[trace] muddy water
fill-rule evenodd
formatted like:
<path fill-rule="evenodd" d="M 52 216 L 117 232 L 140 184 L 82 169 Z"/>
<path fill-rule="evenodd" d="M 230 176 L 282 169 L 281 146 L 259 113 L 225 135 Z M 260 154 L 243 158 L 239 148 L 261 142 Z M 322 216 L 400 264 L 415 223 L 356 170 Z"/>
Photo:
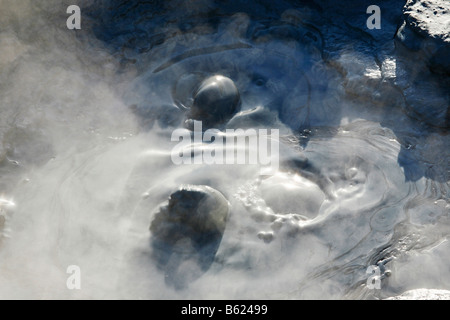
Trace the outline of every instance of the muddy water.
<path fill-rule="evenodd" d="M 449 197 L 448 136 L 446 128 L 430 126 L 426 120 L 413 113 L 402 99 L 404 74 L 408 74 L 408 56 L 398 55 L 391 40 L 368 43 L 363 33 L 337 25 L 324 5 L 310 3 L 298 8 L 286 2 L 275 5 L 256 1 L 254 6 L 219 6 L 207 0 L 194 6 L 173 2 L 87 1 L 82 4 L 82 30 L 65 29 L 65 2 L 2 1 L 0 21 L 0 139 L 0 298 L 241 298 L 286 299 L 309 298 L 387 298 L 414 289 L 449 289 Z M 279 129 L 279 170 L 263 176 L 259 165 L 174 165 L 171 158 L 173 130 L 182 127 L 196 90 L 202 81 L 215 73 L 231 78 L 240 92 L 240 111 L 219 129 Z M 228 200 L 230 209 L 222 237 L 213 251 L 198 251 L 191 243 L 179 242 L 170 257 L 156 247 L 149 228 L 161 205 L 182 185 L 207 185 L 217 190 Z M 67 266 L 76 264 L 81 270 L 81 290 L 67 290 Z M 377 269 L 380 290 L 369 286 L 370 267 Z"/>

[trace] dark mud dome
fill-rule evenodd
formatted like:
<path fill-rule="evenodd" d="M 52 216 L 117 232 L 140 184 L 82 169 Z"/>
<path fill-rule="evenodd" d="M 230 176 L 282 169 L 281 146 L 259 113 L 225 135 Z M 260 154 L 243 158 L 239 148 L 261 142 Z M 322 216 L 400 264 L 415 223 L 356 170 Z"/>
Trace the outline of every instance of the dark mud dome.
<path fill-rule="evenodd" d="M 229 209 L 227 200 L 218 191 L 206 186 L 183 186 L 170 196 L 167 205 L 161 207 L 151 224 L 150 229 L 153 235 L 152 244 L 154 248 L 154 257 L 158 262 L 161 269 L 165 272 L 168 283 L 172 283 L 179 288 L 183 287 L 207 270 L 213 261 L 221 240 L 226 224 Z M 186 268 L 183 264 L 191 264 L 191 268 Z"/>
<path fill-rule="evenodd" d="M 2 0 L 0 10 L 0 298 L 279 299 L 385 299 L 423 299 L 450 298 L 450 242 L 449 165 L 450 147 L 450 3 L 446 0 L 389 0 L 379 3 L 380 21 L 369 8 L 373 1 L 197 1 L 154 1 L 80 0 L 81 30 L 66 29 L 68 1 Z M 261 163 L 222 164 L 201 162 L 205 153 L 238 152 L 240 147 L 217 143 L 221 140 L 245 138 L 246 130 L 277 130 L 277 170 L 262 174 Z M 67 290 L 67 267 L 75 265 L 81 269 L 82 290 Z M 173 162 L 173 150 L 180 141 L 174 132 L 185 137 L 180 154 L 190 159 L 180 165 Z M 208 128 L 217 134 L 214 139 L 203 139 Z M 258 151 L 259 143 L 242 147 L 249 152 Z M 193 133 L 194 122 L 202 121 L 203 130 Z M 379 21 L 379 28 L 369 28 L 369 21 Z"/>

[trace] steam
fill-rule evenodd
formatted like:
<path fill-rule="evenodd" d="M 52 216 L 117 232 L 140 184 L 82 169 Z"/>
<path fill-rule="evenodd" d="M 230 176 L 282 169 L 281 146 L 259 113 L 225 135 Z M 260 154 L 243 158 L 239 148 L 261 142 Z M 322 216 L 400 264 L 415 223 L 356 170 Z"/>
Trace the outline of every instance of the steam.
<path fill-rule="evenodd" d="M 73 293 L 66 288 L 66 268 L 72 264 L 80 265 L 86 280 L 84 286 L 97 289 L 81 292 L 77 297 L 102 297 L 113 281 L 108 271 L 114 264 L 112 250 L 117 240 L 117 229 L 108 213 L 113 213 L 114 203 L 121 194 L 116 194 L 114 176 L 110 176 L 111 197 L 105 203 L 97 191 L 106 181 L 94 181 L 99 172 L 82 171 L 101 154 L 119 142 L 133 137 L 137 130 L 137 124 L 129 109 L 118 96 L 123 78 L 117 75 L 118 62 L 92 38 L 85 37 L 89 32 L 88 23 L 84 24 L 84 34 L 65 28 L 65 4 L 60 1 L 1 1 L 0 3 L 0 24 L 2 28 L 0 35 L 0 132 L 1 202 L 10 199 L 17 205 L 14 211 L 6 207 L 4 234 L 7 238 L 2 241 L 0 264 L 2 288 L 0 294 L 1 298 L 71 298 Z M 115 156 L 102 164 L 105 171 L 119 173 L 116 169 L 125 159 Z M 83 177 L 76 177 L 78 169 L 88 176 L 92 185 L 84 185 Z"/>
<path fill-rule="evenodd" d="M 127 29 L 126 20 L 115 28 L 115 37 L 100 28 L 104 18 L 98 1 L 77 1 L 83 12 L 81 30 L 68 30 L 66 25 L 68 1 L 0 0 L 0 174 L 0 298 L 106 299 L 111 298 L 315 298 L 368 297 L 376 294 L 363 289 L 368 265 L 379 265 L 383 272 L 383 295 L 394 295 L 420 286 L 441 289 L 450 288 L 448 265 L 448 183 L 442 171 L 447 159 L 437 150 L 446 150 L 445 135 L 425 131 L 403 113 L 400 94 L 379 79 L 390 79 L 400 72 L 401 65 L 387 52 L 380 67 L 372 57 L 348 48 L 339 52 L 330 64 L 323 61 L 323 38 L 319 31 L 302 21 L 309 17 L 288 9 L 272 27 L 255 22 L 245 13 L 232 14 L 214 25 L 201 18 L 211 10 L 210 1 L 173 10 L 168 3 L 150 10 L 169 10 L 175 20 L 189 12 L 201 22 L 181 25 L 141 22 L 146 28 Z M 278 129 L 280 133 L 280 172 L 271 177 L 262 176 L 259 165 L 174 165 L 171 156 L 175 143 L 170 141 L 174 129 L 182 127 L 184 111 L 192 106 L 192 93 L 203 80 L 216 73 L 231 78 L 241 93 L 242 109 L 229 123 L 230 128 Z M 200 273 L 190 274 L 189 263 L 176 270 L 192 281 L 182 286 L 168 286 L 151 244 L 149 228 L 160 208 L 181 185 L 205 185 L 219 191 L 230 204 L 229 216 L 215 256 Z M 81 268 L 81 290 L 67 289 L 67 268 L 73 264 Z M 438 168 L 424 169 L 422 157 Z"/>

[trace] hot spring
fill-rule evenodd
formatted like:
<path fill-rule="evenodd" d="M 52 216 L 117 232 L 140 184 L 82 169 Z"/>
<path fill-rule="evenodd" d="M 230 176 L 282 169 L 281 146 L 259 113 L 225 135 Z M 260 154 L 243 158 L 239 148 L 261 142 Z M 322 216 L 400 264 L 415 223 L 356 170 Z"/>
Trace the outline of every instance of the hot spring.
<path fill-rule="evenodd" d="M 0 299 L 323 299 L 450 298 L 450 291 L 449 112 L 448 23 L 450 16 L 448 1 L 431 1 L 440 26 L 426 29 L 434 20 L 421 20 L 412 14 L 424 1 L 385 1 L 381 7 L 381 29 L 367 27 L 369 0 L 352 4 L 322 0 L 300 1 L 238 1 L 228 5 L 211 0 L 196 1 L 48 0 L 0 0 Z M 260 151 L 262 136 L 250 137 L 265 131 L 271 159 L 277 163 L 268 170 L 252 155 Z M 241 161 L 197 161 L 200 155 L 239 154 L 240 150 L 248 157 Z M 80 6 L 81 29 L 67 29 L 68 6 Z M 190 161 L 174 163 L 174 151 Z M 241 144 L 225 143 L 242 137 Z M 76 275 L 75 288 L 69 285 Z M 198 121 L 204 126 L 195 131 Z M 411 29 L 418 24 L 422 31 Z"/>

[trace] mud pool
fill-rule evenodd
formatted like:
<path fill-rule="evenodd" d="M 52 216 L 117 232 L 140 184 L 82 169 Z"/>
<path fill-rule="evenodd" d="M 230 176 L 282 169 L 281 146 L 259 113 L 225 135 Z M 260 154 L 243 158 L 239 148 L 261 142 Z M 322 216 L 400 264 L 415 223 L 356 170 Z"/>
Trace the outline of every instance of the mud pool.
<path fill-rule="evenodd" d="M 450 94 L 449 42 L 450 8 L 448 1 L 384 1 L 381 8 L 381 29 L 367 29 L 369 1 L 285 1 L 239 1 L 227 5 L 212 1 L 76 1 L 81 9 L 81 30 L 66 29 L 68 1 L 0 0 L 0 299 L 351 299 L 450 298 L 449 108 Z M 263 175 L 259 164 L 207 164 L 175 165 L 170 158 L 175 144 L 170 138 L 175 129 L 192 130 L 188 122 L 194 119 L 225 133 L 227 129 L 279 129 L 279 169 Z M 203 81 L 217 74 L 227 78 L 235 84 L 219 109 L 198 91 L 212 83 Z M 78 265 L 81 271 L 81 290 L 67 290 L 67 266 Z M 371 267 L 376 269 L 380 290 L 370 287 Z"/>

